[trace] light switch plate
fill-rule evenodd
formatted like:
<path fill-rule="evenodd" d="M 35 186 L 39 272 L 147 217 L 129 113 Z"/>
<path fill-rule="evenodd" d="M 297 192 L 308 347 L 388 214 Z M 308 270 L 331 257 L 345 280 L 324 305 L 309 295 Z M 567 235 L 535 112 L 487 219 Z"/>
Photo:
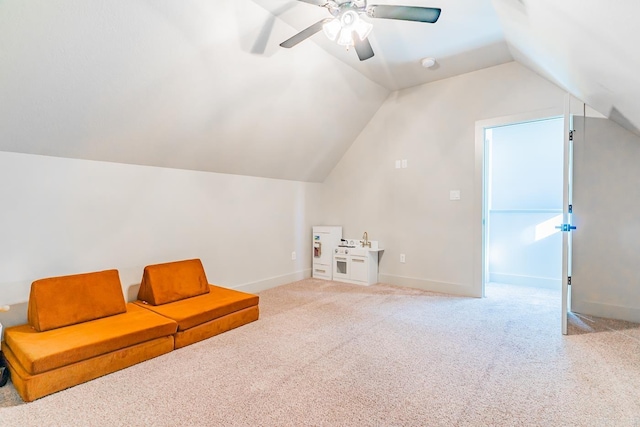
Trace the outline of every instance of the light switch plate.
<path fill-rule="evenodd" d="M 400 261 L 401 263 L 405 263 L 406 261 L 406 259 L 405 254 L 400 254 Z"/>
<path fill-rule="evenodd" d="M 407 168 L 408 166 L 408 164 L 407 159 L 403 159 L 402 162 L 402 168 Z"/>
<path fill-rule="evenodd" d="M 396 169 L 400 169 L 401 167 L 401 160 L 396 160 L 395 163 L 395 167 Z"/>
<path fill-rule="evenodd" d="M 291 255 L 291 260 L 296 260 L 297 258 L 296 252 L 292 252 Z"/>
<path fill-rule="evenodd" d="M 455 201 L 457 201 L 461 199 L 461 194 L 460 190 L 451 190 L 450 193 L 450 200 Z"/>

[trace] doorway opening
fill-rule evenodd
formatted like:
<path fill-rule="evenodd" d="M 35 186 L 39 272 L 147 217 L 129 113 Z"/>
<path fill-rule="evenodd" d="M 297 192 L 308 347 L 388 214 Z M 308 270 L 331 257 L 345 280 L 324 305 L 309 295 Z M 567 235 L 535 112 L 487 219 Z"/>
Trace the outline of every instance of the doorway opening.
<path fill-rule="evenodd" d="M 562 283 L 562 233 L 556 227 L 563 222 L 563 179 L 564 117 L 545 119 L 484 128 L 484 166 L 485 245 L 484 249 L 486 262 L 485 286 L 497 284 L 551 290 L 560 294 Z"/>

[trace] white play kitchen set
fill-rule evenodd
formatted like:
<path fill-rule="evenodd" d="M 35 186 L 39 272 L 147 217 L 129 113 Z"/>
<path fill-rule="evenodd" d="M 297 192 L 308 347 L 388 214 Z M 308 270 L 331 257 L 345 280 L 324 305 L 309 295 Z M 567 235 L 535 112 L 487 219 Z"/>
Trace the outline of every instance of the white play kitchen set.
<path fill-rule="evenodd" d="M 342 239 L 342 226 L 314 226 L 313 231 L 313 256 L 312 277 L 363 285 L 370 285 L 378 282 L 378 264 L 379 254 L 382 250 L 379 246 L 377 241 L 369 241 L 366 231 L 361 239 Z"/>

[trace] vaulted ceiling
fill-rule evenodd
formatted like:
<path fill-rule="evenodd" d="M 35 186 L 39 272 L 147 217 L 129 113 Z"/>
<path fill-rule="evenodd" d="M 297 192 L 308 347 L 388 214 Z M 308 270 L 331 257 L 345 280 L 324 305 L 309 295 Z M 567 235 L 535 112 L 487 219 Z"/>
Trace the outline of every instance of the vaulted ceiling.
<path fill-rule="evenodd" d="M 640 83 L 636 74 L 640 68 L 640 55 L 637 45 L 638 38 L 637 19 L 640 14 L 640 2 L 632 0 L 623 0 L 612 2 L 600 0 L 492 0 L 514 59 L 563 88 L 602 114 L 634 132 L 640 134 Z"/>
<path fill-rule="evenodd" d="M 437 24 L 375 19 L 370 40 L 376 56 L 361 63 L 354 52 L 344 50 L 319 33 L 291 49 L 282 49 L 277 44 L 328 15 L 326 9 L 295 0 L 4 0 L 0 2 L 0 150 L 36 154 L 317 182 L 322 182 L 392 91 L 516 60 L 569 91 L 599 111 L 635 131 L 640 125 L 640 86 L 633 75 L 640 62 L 635 46 L 634 18 L 640 11 L 640 4 L 627 0 L 617 2 L 568 0 L 389 0 L 380 3 L 438 7 L 444 9 Z M 421 68 L 420 59 L 434 56 L 438 64 L 432 69 Z"/>

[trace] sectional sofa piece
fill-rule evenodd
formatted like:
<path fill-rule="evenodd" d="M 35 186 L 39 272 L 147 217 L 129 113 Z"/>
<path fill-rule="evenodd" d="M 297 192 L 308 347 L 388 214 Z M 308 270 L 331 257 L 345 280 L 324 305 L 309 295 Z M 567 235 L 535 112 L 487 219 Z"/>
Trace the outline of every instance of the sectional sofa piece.
<path fill-rule="evenodd" d="M 180 348 L 198 341 L 208 338 L 258 319 L 259 315 L 259 296 L 209 284 L 200 259 L 195 259 L 154 265 L 145 267 L 136 304 L 177 322 L 178 328 L 175 338 L 175 348 Z"/>
<path fill-rule="evenodd" d="M 125 303 L 117 269 L 99 272 L 38 280 L 32 283 L 28 307 L 28 324 L 6 328 L 2 347 L 13 383 L 23 400 L 30 401 L 52 393 L 172 351 L 174 347 L 174 334 L 178 328 L 176 322 L 146 310 L 133 303 Z"/>
<path fill-rule="evenodd" d="M 145 268 L 137 301 L 126 304 L 117 270 L 113 270 L 37 280 L 32 283 L 28 307 L 28 324 L 7 328 L 2 348 L 13 383 L 23 400 L 30 401 L 133 365 L 256 320 L 259 316 L 258 296 L 208 284 L 200 259 L 149 266 Z"/>

